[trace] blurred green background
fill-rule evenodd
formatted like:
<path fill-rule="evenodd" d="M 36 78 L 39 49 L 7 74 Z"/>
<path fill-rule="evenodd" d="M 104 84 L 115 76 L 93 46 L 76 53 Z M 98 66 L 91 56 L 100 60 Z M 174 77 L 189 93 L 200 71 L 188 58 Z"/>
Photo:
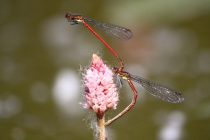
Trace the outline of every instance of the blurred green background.
<path fill-rule="evenodd" d="M 124 1 L 120 0 L 92 1 L 79 0 L 75 1 L 69 0 L 54 1 L 0 0 L 0 140 L 83 140 L 94 140 L 91 122 L 95 117 L 91 111 L 83 109 L 79 103 L 84 101 L 81 74 L 89 64 L 93 53 L 99 54 L 110 67 L 118 66 L 118 61 L 88 29 L 79 25 L 70 25 L 64 17 L 66 12 L 79 13 L 91 18 L 122 26 L 132 30 L 134 37 L 128 41 L 119 41 L 100 33 L 105 39 L 116 51 L 124 62 L 126 71 L 152 81 L 166 85 L 183 93 L 185 101 L 178 104 L 174 104 L 162 101 L 146 93 L 139 85 L 135 84 L 139 94 L 137 103 L 131 111 L 107 128 L 109 140 L 199 140 L 210 140 L 210 38 L 210 0 L 155 0 L 144 0 Z M 132 98 L 132 92 L 125 81 L 124 86 L 120 91 L 120 101 L 117 110 L 108 111 L 106 118 L 112 118 L 130 103 Z"/>

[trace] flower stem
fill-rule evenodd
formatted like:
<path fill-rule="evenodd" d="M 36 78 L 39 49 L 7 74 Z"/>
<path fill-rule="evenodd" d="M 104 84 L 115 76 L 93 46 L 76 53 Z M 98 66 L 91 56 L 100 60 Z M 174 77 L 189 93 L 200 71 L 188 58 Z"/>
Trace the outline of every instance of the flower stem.
<path fill-rule="evenodd" d="M 105 115 L 106 114 L 102 113 L 103 114 L 97 113 L 98 128 L 98 140 L 106 140 L 105 133 Z"/>

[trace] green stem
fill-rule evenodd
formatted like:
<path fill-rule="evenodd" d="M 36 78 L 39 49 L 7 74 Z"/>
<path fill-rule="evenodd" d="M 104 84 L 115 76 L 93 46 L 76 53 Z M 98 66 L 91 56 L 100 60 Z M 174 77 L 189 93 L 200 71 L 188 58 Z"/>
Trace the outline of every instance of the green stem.
<path fill-rule="evenodd" d="M 98 128 L 98 140 L 106 140 L 105 133 L 105 114 L 104 113 L 102 114 L 97 114 Z"/>

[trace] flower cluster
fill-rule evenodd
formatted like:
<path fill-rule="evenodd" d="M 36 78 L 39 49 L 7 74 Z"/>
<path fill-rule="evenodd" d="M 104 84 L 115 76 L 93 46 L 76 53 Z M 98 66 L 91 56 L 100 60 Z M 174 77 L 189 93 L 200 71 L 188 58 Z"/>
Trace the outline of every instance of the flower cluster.
<path fill-rule="evenodd" d="M 88 108 L 93 110 L 94 111 L 98 114 L 102 114 L 106 112 L 109 109 L 116 109 L 117 104 L 119 99 L 116 86 L 113 80 L 113 75 L 114 75 L 112 71 L 108 66 L 104 64 L 100 57 L 95 54 L 93 54 L 92 59 L 92 61 L 89 69 L 87 69 L 85 74 L 84 75 L 85 96 L 86 102 L 84 105 L 84 108 Z"/>

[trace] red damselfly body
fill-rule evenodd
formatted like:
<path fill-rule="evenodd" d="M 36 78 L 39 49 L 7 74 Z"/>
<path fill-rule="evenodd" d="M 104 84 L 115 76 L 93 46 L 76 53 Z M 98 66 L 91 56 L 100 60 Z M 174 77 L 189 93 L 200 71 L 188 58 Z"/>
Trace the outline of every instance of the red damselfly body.
<path fill-rule="evenodd" d="M 93 25 L 98 29 L 108 35 L 115 38 L 122 40 L 127 40 L 133 37 L 131 30 L 127 29 L 126 28 L 111 24 L 100 21 L 83 16 L 84 15 L 76 14 L 66 13 L 65 17 L 66 17 L 69 22 L 71 22 L 71 25 L 80 24 L 82 24 L 90 30 L 98 39 L 102 41 L 105 46 L 112 52 L 119 61 L 120 63 L 120 70 L 123 70 L 124 66 L 123 62 L 122 61 L 119 56 L 109 44 L 104 41 L 104 39 L 92 29 L 89 25 L 89 23 Z"/>
<path fill-rule="evenodd" d="M 144 89 L 149 93 L 154 96 L 165 101 L 173 103 L 178 103 L 184 101 L 184 98 L 181 93 L 174 90 L 166 86 L 149 81 L 138 76 L 133 75 L 127 72 L 123 71 L 118 68 L 114 67 L 113 70 L 113 71 L 116 75 L 122 79 L 126 80 L 133 91 L 134 95 L 131 103 L 125 109 L 112 119 L 107 121 L 105 125 L 107 126 L 109 125 L 114 121 L 126 113 L 135 105 L 136 101 L 138 95 L 136 90 L 132 82 L 132 81 L 136 82 Z"/>

